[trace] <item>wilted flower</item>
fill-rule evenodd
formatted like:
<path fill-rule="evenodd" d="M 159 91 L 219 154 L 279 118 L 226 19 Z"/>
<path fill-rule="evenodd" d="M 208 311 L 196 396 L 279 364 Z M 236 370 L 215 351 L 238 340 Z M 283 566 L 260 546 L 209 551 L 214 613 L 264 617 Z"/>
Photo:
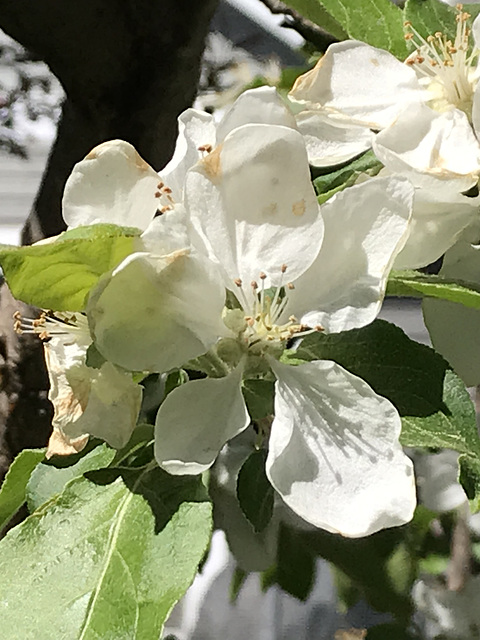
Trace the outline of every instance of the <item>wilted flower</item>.
<path fill-rule="evenodd" d="M 83 449 L 90 435 L 101 438 L 115 448 L 120 448 L 127 443 L 136 424 L 142 397 L 141 387 L 132 380 L 132 375 L 119 369 L 109 362 L 100 362 L 95 367 L 87 365 L 87 351 L 92 342 L 89 333 L 86 317 L 81 314 L 58 313 L 54 314 L 43 313 L 38 320 L 29 321 L 16 316 L 16 329 L 20 332 L 28 331 L 38 334 L 44 341 L 44 349 L 50 385 L 48 396 L 54 407 L 53 430 L 47 455 L 71 453 Z"/>

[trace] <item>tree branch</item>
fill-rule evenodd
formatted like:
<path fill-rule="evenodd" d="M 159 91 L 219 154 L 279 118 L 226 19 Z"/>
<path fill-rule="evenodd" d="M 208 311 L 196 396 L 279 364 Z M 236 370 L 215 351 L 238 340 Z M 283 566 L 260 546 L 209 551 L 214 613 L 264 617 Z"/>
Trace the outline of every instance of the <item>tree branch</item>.
<path fill-rule="evenodd" d="M 320 51 L 325 51 L 331 43 L 337 42 L 336 38 L 320 27 L 300 14 L 300 13 L 291 8 L 279 0 L 260 0 L 264 5 L 268 7 L 272 14 L 282 14 L 287 17 L 282 26 L 295 30 L 307 41 L 311 43 Z"/>

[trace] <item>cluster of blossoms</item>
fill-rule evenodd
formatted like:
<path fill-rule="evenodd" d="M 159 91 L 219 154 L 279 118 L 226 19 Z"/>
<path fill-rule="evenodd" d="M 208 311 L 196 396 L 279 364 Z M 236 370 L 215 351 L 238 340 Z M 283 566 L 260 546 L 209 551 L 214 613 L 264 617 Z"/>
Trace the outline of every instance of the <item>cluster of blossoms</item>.
<path fill-rule="evenodd" d="M 414 186 L 415 194 L 409 239 L 393 265 L 398 269 L 423 267 L 444 256 L 440 275 L 479 284 L 480 258 L 478 247 L 480 241 L 478 180 L 480 175 L 480 76 L 479 61 L 480 19 L 471 20 L 461 4 L 456 4 L 456 36 L 452 39 L 440 31 L 424 38 L 411 23 L 406 23 L 406 39 L 415 49 L 403 63 L 387 52 L 358 41 L 347 41 L 332 45 L 314 68 L 298 79 L 289 96 L 299 104 L 298 126 L 306 139 L 312 164 L 321 165 L 344 161 L 370 147 L 383 166 L 379 175 L 403 176 Z M 477 338 L 480 327 L 480 315 L 478 311 L 445 301 L 425 300 L 424 315 L 435 348 L 447 358 L 468 385 L 480 384 L 480 344 Z"/>
<path fill-rule="evenodd" d="M 181 367 L 206 371 L 210 374 L 177 387 L 163 401 L 156 417 L 155 456 L 159 465 L 172 474 L 198 474 L 211 466 L 225 443 L 251 426 L 242 388 L 246 381 L 264 379 L 275 385 L 274 414 L 262 422 L 263 446 L 268 447 L 266 474 L 279 495 L 294 512 L 313 525 L 349 536 L 360 536 L 410 520 L 416 502 L 412 464 L 399 445 L 400 417 L 393 405 L 335 362 L 319 360 L 299 364 L 284 355 L 302 336 L 314 332 L 338 332 L 370 324 L 379 312 L 390 268 L 407 241 L 414 189 L 405 178 L 378 177 L 338 194 L 320 208 L 311 183 L 306 144 L 294 117 L 273 88 L 246 91 L 217 126 L 211 116 L 190 109 L 180 117 L 178 143 L 173 159 L 159 175 L 123 140 L 101 144 L 76 166 L 66 184 L 63 206 L 68 229 L 105 222 L 138 228 L 135 251 L 102 277 L 89 295 L 84 314 L 46 314 L 34 328 L 51 339 L 45 344 L 55 411 L 52 451 L 79 449 L 90 433 L 118 448 L 125 444 L 135 426 L 142 389 L 132 378 L 132 372 L 164 374 Z"/>
<path fill-rule="evenodd" d="M 404 64 L 385 51 L 352 40 L 332 45 L 313 70 L 298 78 L 289 96 L 298 110 L 295 116 L 273 88 L 266 87 L 244 92 L 218 124 L 212 116 L 189 108 L 180 118 L 177 144 L 173 159 L 158 175 L 126 141 L 112 141 L 100 145 L 75 167 L 66 185 L 62 207 L 68 229 L 105 222 L 138 229 L 133 252 L 102 277 L 90 293 L 83 314 L 46 314 L 33 327 L 51 338 L 45 345 L 55 414 L 51 452 L 79 450 L 90 433 L 117 447 L 125 445 L 135 426 L 141 403 L 141 389 L 131 372 L 167 374 L 178 368 L 203 372 L 170 392 L 160 405 L 155 423 L 155 456 L 159 465 L 171 474 L 199 474 L 211 467 L 224 444 L 252 426 L 244 396 L 244 385 L 260 379 L 275 384 L 274 411 L 260 424 L 260 446 L 267 448 L 266 474 L 283 502 L 308 523 L 349 536 L 359 536 L 409 521 L 416 503 L 412 465 L 399 444 L 400 420 L 397 409 L 360 379 L 330 360 L 297 363 L 288 353 L 306 334 L 340 332 L 369 325 L 379 312 L 390 268 L 416 268 L 438 259 L 458 241 L 471 248 L 478 231 L 478 197 L 474 191 L 480 172 L 478 73 L 476 68 L 479 21 L 473 22 L 474 49 L 470 48 L 468 17 L 458 5 L 457 35 L 453 42 L 439 32 L 425 39 L 408 23 L 406 38 L 417 47 Z M 377 177 L 366 176 L 320 206 L 310 179 L 310 166 L 331 166 L 345 161 L 371 148 L 384 167 Z"/>

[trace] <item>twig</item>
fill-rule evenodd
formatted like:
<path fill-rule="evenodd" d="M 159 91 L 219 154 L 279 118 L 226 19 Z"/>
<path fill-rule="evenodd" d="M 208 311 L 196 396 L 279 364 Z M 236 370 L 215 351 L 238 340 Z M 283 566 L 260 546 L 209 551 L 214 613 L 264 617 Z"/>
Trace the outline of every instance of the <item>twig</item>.
<path fill-rule="evenodd" d="M 325 51 L 330 44 L 338 41 L 335 37 L 285 4 L 280 0 L 259 0 L 270 10 L 272 14 L 283 14 L 285 18 L 282 26 L 295 30 L 307 41 L 313 44 L 319 51 Z"/>
<path fill-rule="evenodd" d="M 470 535 L 467 520 L 468 505 L 466 504 L 460 507 L 457 512 L 457 519 L 453 531 L 451 543 L 450 558 L 446 573 L 448 591 L 461 591 L 464 587 L 467 580 L 471 572 L 471 557 L 472 553 Z"/>

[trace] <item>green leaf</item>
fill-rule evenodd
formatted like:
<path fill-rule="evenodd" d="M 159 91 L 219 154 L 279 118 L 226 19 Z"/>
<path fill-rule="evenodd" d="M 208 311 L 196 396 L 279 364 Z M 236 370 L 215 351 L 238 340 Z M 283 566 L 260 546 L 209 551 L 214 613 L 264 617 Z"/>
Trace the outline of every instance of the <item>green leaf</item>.
<path fill-rule="evenodd" d="M 267 454 L 265 450 L 261 449 L 252 453 L 242 466 L 238 475 L 237 484 L 237 496 L 242 510 L 245 515 L 254 528 L 256 532 L 261 532 L 266 528 L 270 521 L 273 513 L 274 501 L 274 491 L 265 473 L 265 465 Z"/>
<path fill-rule="evenodd" d="M 0 245 L 0 263 L 13 296 L 25 302 L 42 308 L 60 311 L 84 311 L 87 296 L 102 275 L 116 266 L 134 250 L 134 241 L 141 231 L 104 224 L 99 224 L 71 230 L 60 236 L 55 242 L 23 247 L 13 247 L 6 245 Z"/>
<path fill-rule="evenodd" d="M 311 592 L 315 577 L 315 559 L 312 551 L 305 542 L 302 533 L 298 530 L 290 528 L 282 524 L 279 534 L 276 565 L 262 575 L 262 587 L 264 591 L 274 584 L 278 584 L 283 590 L 300 600 L 305 601 Z"/>
<path fill-rule="evenodd" d="M 150 452 L 153 446 L 154 440 L 154 425 L 141 423 L 136 426 L 128 443 L 121 449 L 117 451 L 111 466 L 141 466 L 142 464 L 147 464 L 153 459 L 153 455 L 146 461 L 142 460 L 144 454 Z"/>
<path fill-rule="evenodd" d="M 333 171 L 329 169 L 324 173 L 316 177 L 313 182 L 318 196 L 318 200 L 320 204 L 326 201 L 336 193 L 355 183 L 361 173 L 365 173 L 371 176 L 377 175 L 383 165 L 375 156 L 373 151 L 368 151 L 346 165 Z"/>
<path fill-rule="evenodd" d="M 291 7 L 301 13 L 305 17 L 316 24 L 339 40 L 343 40 L 347 38 L 348 34 L 342 27 L 338 21 L 320 4 L 319 0 L 285 0 L 285 4 Z"/>
<path fill-rule="evenodd" d="M 399 591 L 397 582 L 393 577 L 389 569 L 390 562 L 407 535 L 409 530 L 408 526 L 385 530 L 364 538 L 354 539 L 349 539 L 320 530 L 302 532 L 301 536 L 303 545 L 312 553 L 321 557 L 333 564 L 352 580 L 352 588 L 356 586 L 360 589 L 363 596 L 377 611 L 388 611 L 402 619 L 408 619 L 411 611 L 410 589 L 414 579 L 411 562 L 402 569 L 411 576 L 410 588 L 406 591 Z"/>
<path fill-rule="evenodd" d="M 236 566 L 232 578 L 230 585 L 230 602 L 235 603 L 237 600 L 241 590 L 249 574 L 238 566 Z"/>
<path fill-rule="evenodd" d="M 478 284 L 462 280 L 456 280 L 447 278 L 439 275 L 427 274 L 411 270 L 395 271 L 391 272 L 387 287 L 387 295 L 402 297 L 431 297 L 451 301 L 471 308 L 480 309 L 480 287 Z"/>
<path fill-rule="evenodd" d="M 376 392 L 392 401 L 402 417 L 402 443 L 407 446 L 443 447 L 480 457 L 480 441 L 477 431 L 474 407 L 464 384 L 453 372 L 446 361 L 430 347 L 412 341 L 396 326 L 381 320 L 377 320 L 367 327 L 338 334 L 312 334 L 304 339 L 294 355 L 304 360 L 322 359 L 333 360 L 369 383 Z"/>
<path fill-rule="evenodd" d="M 274 381 L 259 379 L 245 379 L 242 384 L 242 390 L 249 413 L 252 420 L 260 420 L 268 416 L 273 415 L 274 411 Z"/>
<path fill-rule="evenodd" d="M 11 465 L 6 475 L 3 483 L 0 489 L 0 533 L 15 514 L 26 501 L 26 492 L 27 484 L 32 473 L 37 466 L 43 459 L 45 455 L 45 449 L 25 449 L 17 456 Z"/>
<path fill-rule="evenodd" d="M 182 369 L 177 369 L 167 374 L 165 381 L 165 386 L 164 395 L 165 397 L 172 391 L 176 388 L 182 385 L 187 383 L 189 381 L 189 377 L 186 371 Z"/>
<path fill-rule="evenodd" d="M 402 60 L 407 56 L 407 49 L 404 38 L 402 10 L 388 0 L 288 0 L 287 4 L 298 10 L 305 16 L 337 37 L 340 37 L 324 23 L 323 8 L 350 38 L 361 40 L 374 46 L 386 49 Z"/>
<path fill-rule="evenodd" d="M 428 36 L 440 31 L 453 41 L 455 37 L 457 24 L 455 19 L 458 12 L 454 8 L 447 5 L 439 0 L 407 0 L 404 10 L 404 15 L 405 21 L 410 21 L 412 25 L 419 33 L 422 37 L 427 38 Z M 473 4 L 463 4 L 463 11 L 468 12 L 472 16 L 470 24 L 480 11 L 480 6 Z"/>
<path fill-rule="evenodd" d="M 469 500 L 471 511 L 474 513 L 480 511 L 480 461 L 478 457 L 477 457 L 466 454 L 459 456 L 459 479 Z"/>
<path fill-rule="evenodd" d="M 86 365 L 91 368 L 100 369 L 106 361 L 106 360 L 98 350 L 95 344 L 93 343 L 87 348 L 86 355 Z"/>
<path fill-rule="evenodd" d="M 91 473 L 90 479 L 82 478 L 72 481 L 63 492 L 9 533 L 0 544 L 0 600 L 2 604 L 2 637 L 41 640 L 56 638 L 74 638 L 78 640 L 141 640 L 159 637 L 165 620 L 174 605 L 192 582 L 211 535 L 211 507 L 199 477 L 174 477 L 157 468 L 114 475 L 103 470 Z"/>
<path fill-rule="evenodd" d="M 61 493 L 68 482 L 73 479 L 81 476 L 86 472 L 107 467 L 115 457 L 116 451 L 103 443 L 91 449 L 68 457 L 55 457 L 50 461 L 38 465 L 32 473 L 28 482 L 26 494 L 28 507 L 31 513 L 54 496 Z"/>

